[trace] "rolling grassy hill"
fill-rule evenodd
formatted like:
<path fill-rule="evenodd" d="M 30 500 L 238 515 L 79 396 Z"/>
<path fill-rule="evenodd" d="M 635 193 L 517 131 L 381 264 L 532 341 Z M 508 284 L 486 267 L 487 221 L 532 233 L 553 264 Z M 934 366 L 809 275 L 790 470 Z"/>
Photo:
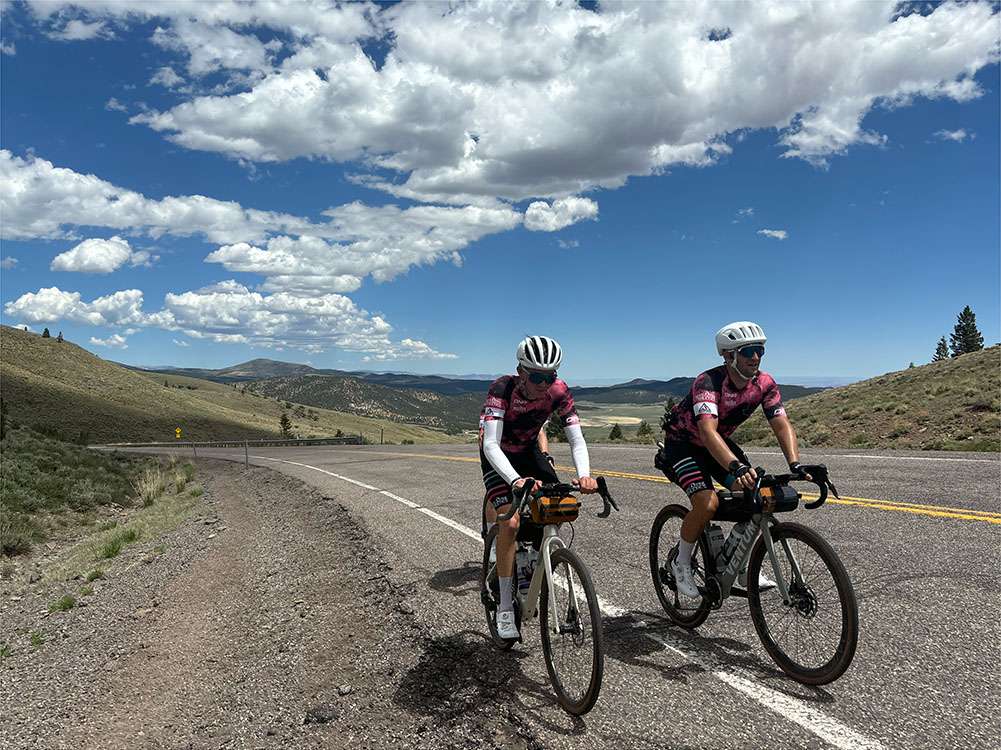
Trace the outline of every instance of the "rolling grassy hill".
<path fill-rule="evenodd" d="M 787 411 L 798 433 L 801 446 L 999 451 L 1001 447 L 1001 347 L 995 346 L 985 350 L 884 375 L 785 403 Z M 738 443 L 753 445 L 776 445 L 770 429 L 760 411 L 733 436 Z"/>
<path fill-rule="evenodd" d="M 168 374 L 136 371 L 108 362 L 76 345 L 4 326 L 0 328 L 0 386 L 10 422 L 39 428 L 72 440 L 83 438 L 93 442 L 129 442 L 175 440 L 175 428 L 181 427 L 181 440 L 252 439 L 276 438 L 279 434 L 279 418 L 286 410 L 299 437 L 333 436 L 339 428 L 345 434 L 360 434 L 377 443 L 383 430 L 387 442 L 410 440 L 419 443 L 454 442 L 458 440 L 442 433 L 409 425 L 295 405 L 288 410 L 278 401 L 218 383 Z"/>
<path fill-rule="evenodd" d="M 387 387 L 355 378 L 318 375 L 296 375 L 243 383 L 239 386 L 250 392 L 298 403 L 398 422 L 410 423 L 458 433 L 475 427 L 485 397 L 483 393 L 448 396 L 429 390 Z"/>

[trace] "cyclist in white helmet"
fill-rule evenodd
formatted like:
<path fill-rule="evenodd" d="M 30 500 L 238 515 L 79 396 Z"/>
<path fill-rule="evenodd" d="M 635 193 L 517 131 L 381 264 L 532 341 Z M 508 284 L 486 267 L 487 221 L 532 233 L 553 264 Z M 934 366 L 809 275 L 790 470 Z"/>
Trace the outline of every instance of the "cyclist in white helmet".
<path fill-rule="evenodd" d="M 686 398 L 671 411 L 666 419 L 664 448 L 660 457 L 665 475 L 685 491 L 693 507 L 682 524 L 677 557 L 672 562 L 672 569 L 679 591 L 687 597 L 699 597 L 691 566 L 691 555 L 701 531 L 717 511 L 718 498 L 714 490 L 713 479 L 729 489 L 753 489 L 758 478 L 746 455 L 729 436 L 761 405 L 793 474 L 801 473 L 796 434 L 786 415 L 775 380 L 759 369 L 767 339 L 762 328 L 751 321 L 737 321 L 721 328 L 716 335 L 716 347 L 725 364 L 700 374 Z M 738 579 L 739 585 L 746 586 L 746 567 Z M 775 586 L 772 582 L 761 576 L 760 586 Z"/>
<path fill-rule="evenodd" d="M 497 523 L 497 515 L 506 513 L 513 500 L 512 491 L 535 479 L 534 485 L 559 481 L 550 463 L 538 446 L 537 437 L 552 413 L 560 414 L 578 476 L 573 482 L 585 494 L 597 492 L 597 481 L 590 477 L 589 457 L 572 396 L 566 383 L 556 377 L 556 372 L 562 361 L 562 350 L 557 342 L 546 336 L 526 336 L 517 349 L 517 375 L 499 377 L 491 386 L 482 412 L 483 434 L 481 465 L 486 492 L 486 518 L 488 530 Z M 511 598 L 515 543 L 520 524 L 517 513 L 502 523 L 497 538 L 496 552 L 501 597 L 497 614 L 497 632 L 503 638 L 514 639 L 519 637 Z"/>

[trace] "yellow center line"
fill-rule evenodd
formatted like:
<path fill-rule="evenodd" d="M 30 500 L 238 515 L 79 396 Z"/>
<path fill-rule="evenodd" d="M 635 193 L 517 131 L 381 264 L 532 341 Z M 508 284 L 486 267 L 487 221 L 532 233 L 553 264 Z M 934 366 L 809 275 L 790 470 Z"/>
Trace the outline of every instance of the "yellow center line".
<path fill-rule="evenodd" d="M 982 521 L 990 523 L 1001 524 L 1001 513 L 966 509 L 957 509 L 897 501 L 892 501 L 844 496 L 840 500 L 829 497 L 826 502 L 843 505 L 864 507 L 957 519 Z M 388 455 L 471 462 L 479 463 L 480 459 L 476 458 L 400 452 L 355 450 L 351 453 L 364 453 L 378 455 Z M 597 471 L 593 474 L 598 475 L 667 484 L 672 483 L 666 477 L 660 476 L 610 471 Z M 816 500 L 820 495 L 801 494 L 804 500 Z M 574 471 L 574 467 L 554 466 L 557 471 Z"/>

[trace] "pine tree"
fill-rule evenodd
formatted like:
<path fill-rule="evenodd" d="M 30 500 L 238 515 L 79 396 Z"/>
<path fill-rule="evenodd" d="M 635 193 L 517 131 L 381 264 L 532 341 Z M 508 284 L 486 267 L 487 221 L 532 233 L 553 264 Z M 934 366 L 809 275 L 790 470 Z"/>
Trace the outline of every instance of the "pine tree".
<path fill-rule="evenodd" d="M 954 333 L 950 335 L 950 345 L 953 357 L 983 349 L 983 338 L 976 326 L 975 315 L 967 305 L 962 312 L 958 315 Z"/>
<path fill-rule="evenodd" d="M 667 401 L 664 413 L 660 419 L 659 424 L 661 430 L 663 430 L 667 421 L 669 414 L 676 404 L 675 398 L 672 396 L 670 396 Z"/>
<path fill-rule="evenodd" d="M 280 423 L 281 435 L 283 439 L 289 439 L 292 437 L 290 420 L 287 414 L 283 412 L 280 418 Z"/>
<path fill-rule="evenodd" d="M 562 418 L 555 412 L 551 414 L 544 427 L 546 436 L 550 442 L 565 442 L 567 439 L 564 431 Z"/>
<path fill-rule="evenodd" d="M 637 437 L 641 439 L 648 439 L 652 434 L 652 430 L 650 426 L 647 422 L 641 421 L 638 426 L 637 431 Z"/>
<path fill-rule="evenodd" d="M 932 362 L 944 360 L 949 358 L 949 350 L 945 335 L 938 342 L 935 353 L 932 359 Z"/>
<path fill-rule="evenodd" d="M 48 328 L 47 327 L 43 329 L 42 338 L 51 338 L 51 336 Z"/>
<path fill-rule="evenodd" d="M 57 337 L 57 341 L 59 342 L 63 342 L 64 340 L 62 332 L 60 331 Z"/>
<path fill-rule="evenodd" d="M 618 423 L 615 423 L 612 428 L 609 435 L 609 440 L 615 440 L 622 439 L 623 436 L 621 428 Z"/>

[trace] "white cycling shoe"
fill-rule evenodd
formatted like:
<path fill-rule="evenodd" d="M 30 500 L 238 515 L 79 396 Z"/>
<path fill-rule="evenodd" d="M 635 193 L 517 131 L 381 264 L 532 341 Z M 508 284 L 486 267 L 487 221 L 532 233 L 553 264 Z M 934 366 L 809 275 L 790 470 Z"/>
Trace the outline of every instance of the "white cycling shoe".
<path fill-rule="evenodd" d="M 690 564 L 679 564 L 677 557 L 674 557 L 671 561 L 671 570 L 674 577 L 678 591 L 685 596 L 693 598 L 701 596 L 696 585 Z"/>
<path fill-rule="evenodd" d="M 519 638 L 520 634 L 517 627 L 515 619 L 515 614 L 513 610 L 507 610 L 496 612 L 496 629 L 499 637 L 506 640 L 515 640 Z"/>
<path fill-rule="evenodd" d="M 759 571 L 758 582 L 759 590 L 768 590 L 776 587 L 777 583 L 765 575 L 763 571 Z M 747 589 L 748 568 L 744 567 L 738 575 L 737 584 L 740 588 Z"/>
<path fill-rule="evenodd" d="M 489 564 L 496 564 L 497 557 L 496 556 L 496 537 L 491 546 L 489 554 Z"/>

